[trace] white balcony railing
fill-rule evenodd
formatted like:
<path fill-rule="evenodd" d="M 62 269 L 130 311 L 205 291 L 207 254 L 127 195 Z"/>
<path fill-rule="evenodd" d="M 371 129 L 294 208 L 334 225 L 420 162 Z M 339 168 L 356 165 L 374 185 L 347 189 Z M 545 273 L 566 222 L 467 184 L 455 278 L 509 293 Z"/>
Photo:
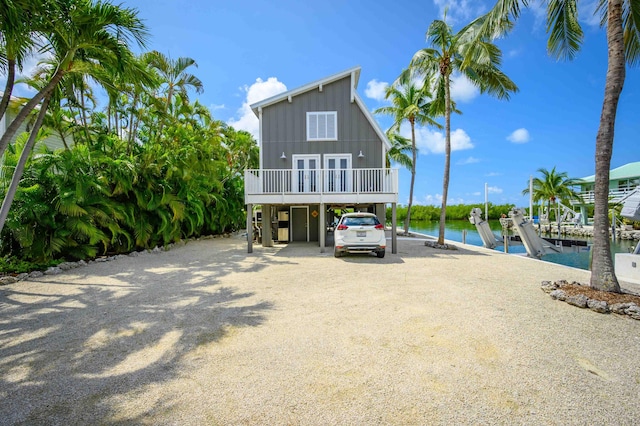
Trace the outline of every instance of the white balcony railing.
<path fill-rule="evenodd" d="M 578 193 L 580 200 L 572 200 L 571 203 L 572 205 L 581 204 L 592 204 L 595 202 L 594 191 L 586 191 Z M 616 202 L 618 201 L 635 190 L 636 187 L 622 190 L 609 190 L 609 202 Z"/>
<path fill-rule="evenodd" d="M 245 170 L 245 195 L 309 194 L 398 194 L 398 169 L 374 169 L 355 169 L 327 170 L 323 169 L 309 170 L 274 169 Z"/>

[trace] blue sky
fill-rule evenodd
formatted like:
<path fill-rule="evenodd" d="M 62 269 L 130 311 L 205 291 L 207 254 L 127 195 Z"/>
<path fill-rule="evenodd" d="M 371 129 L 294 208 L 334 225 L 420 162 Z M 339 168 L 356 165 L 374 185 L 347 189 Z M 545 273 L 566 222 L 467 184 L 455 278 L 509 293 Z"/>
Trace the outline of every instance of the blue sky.
<path fill-rule="evenodd" d="M 490 7 L 491 2 L 470 0 L 384 1 L 327 0 L 323 2 L 287 1 L 124 0 L 126 6 L 135 7 L 150 29 L 152 37 L 148 47 L 176 58 L 182 56 L 194 57 L 199 67 L 191 71 L 203 81 L 205 92 L 197 98 L 211 109 L 215 117 L 243 129 L 257 133 L 257 120 L 248 105 L 287 89 L 291 89 L 357 65 L 362 67 L 358 90 L 368 107 L 373 110 L 386 104 L 383 95 L 385 85 L 395 79 L 417 50 L 426 47 L 425 30 L 434 19 L 440 19 L 448 6 L 447 21 L 457 30 Z M 582 50 L 573 62 L 558 62 L 547 55 L 544 13 L 538 6 L 525 11 L 512 34 L 496 42 L 503 51 L 503 70 L 521 89 L 508 102 L 481 95 L 467 82 L 457 78 L 453 93 L 463 114 L 452 116 L 453 146 L 449 204 L 483 202 L 485 182 L 489 187 L 489 200 L 495 204 L 508 203 L 528 206 L 528 199 L 520 194 L 538 168 L 556 168 L 575 178 L 594 174 L 595 140 L 603 97 L 607 60 L 605 33 L 589 13 L 590 5 L 590 0 L 579 2 L 585 36 Z M 638 105 L 640 82 L 638 68 L 628 68 L 625 85 L 619 105 L 612 168 L 640 159 Z M 432 128 L 418 130 L 419 154 L 414 204 L 440 204 L 444 161 L 442 132 Z M 400 176 L 400 204 L 408 201 L 410 173 L 402 169 Z M 389 117 L 376 116 L 384 131 L 392 124 Z"/>

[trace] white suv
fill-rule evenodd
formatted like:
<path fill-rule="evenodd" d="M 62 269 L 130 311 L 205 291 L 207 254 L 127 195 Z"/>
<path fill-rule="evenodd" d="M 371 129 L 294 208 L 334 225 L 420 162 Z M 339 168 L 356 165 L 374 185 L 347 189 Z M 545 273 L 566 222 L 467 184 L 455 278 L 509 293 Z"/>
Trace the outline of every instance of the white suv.
<path fill-rule="evenodd" d="M 375 252 L 378 258 L 382 258 L 385 256 L 386 240 L 384 226 L 373 213 L 348 213 L 343 215 L 337 225 L 334 231 L 334 256 L 339 257 L 344 253 Z"/>

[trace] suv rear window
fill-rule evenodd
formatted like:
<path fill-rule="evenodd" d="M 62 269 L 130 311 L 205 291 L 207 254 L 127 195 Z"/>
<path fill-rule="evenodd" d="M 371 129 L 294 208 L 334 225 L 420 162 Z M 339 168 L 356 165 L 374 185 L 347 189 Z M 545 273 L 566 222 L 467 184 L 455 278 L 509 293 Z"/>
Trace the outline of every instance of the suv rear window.
<path fill-rule="evenodd" d="M 348 226 L 374 226 L 380 223 L 376 217 L 368 216 L 363 217 L 344 217 L 342 224 Z"/>

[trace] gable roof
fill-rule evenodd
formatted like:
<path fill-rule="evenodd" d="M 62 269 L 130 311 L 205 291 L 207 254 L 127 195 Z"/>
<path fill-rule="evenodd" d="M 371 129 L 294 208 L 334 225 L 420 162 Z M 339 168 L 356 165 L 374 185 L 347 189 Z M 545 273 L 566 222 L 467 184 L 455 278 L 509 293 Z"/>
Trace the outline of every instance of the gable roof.
<path fill-rule="evenodd" d="M 271 97 L 255 103 L 250 106 L 255 115 L 259 117 L 259 113 L 260 109 L 293 97 L 319 88 L 324 85 L 343 79 L 343 78 L 351 76 L 351 95 L 352 101 L 358 105 L 362 112 L 384 144 L 387 150 L 391 148 L 391 144 L 386 135 L 382 130 L 379 125 L 358 94 L 356 89 L 358 84 L 361 68 L 357 66 L 315 81 L 291 90 L 286 91 Z"/>
<path fill-rule="evenodd" d="M 610 170 L 609 179 L 612 180 L 618 180 L 622 179 L 640 177 L 640 162 L 632 162 L 634 163 L 629 163 L 614 169 Z M 578 179 L 579 183 L 590 183 L 595 181 L 595 175 L 591 175 L 583 178 Z"/>

